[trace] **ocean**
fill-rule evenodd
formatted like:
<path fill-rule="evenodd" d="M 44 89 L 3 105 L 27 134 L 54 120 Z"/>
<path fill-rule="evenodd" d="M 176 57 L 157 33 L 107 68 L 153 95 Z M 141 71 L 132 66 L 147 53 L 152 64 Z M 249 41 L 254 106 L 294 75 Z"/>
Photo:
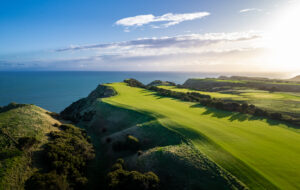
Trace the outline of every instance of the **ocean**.
<path fill-rule="evenodd" d="M 61 111 L 73 102 L 79 99 L 87 96 L 90 92 L 96 88 L 98 84 L 104 83 L 119 82 L 127 78 L 134 78 L 146 84 L 154 80 L 172 81 L 178 84 L 181 84 L 189 78 L 196 78 L 217 77 L 223 74 L 221 73 L 207 73 L 185 72 L 106 72 L 80 71 L 76 72 L 70 71 L 62 72 L 64 71 L 55 72 L 57 71 L 26 71 L 20 72 L 0 72 L 0 106 L 8 105 L 11 102 L 31 104 L 34 104 L 50 111 L 55 112 L 59 112 Z"/>

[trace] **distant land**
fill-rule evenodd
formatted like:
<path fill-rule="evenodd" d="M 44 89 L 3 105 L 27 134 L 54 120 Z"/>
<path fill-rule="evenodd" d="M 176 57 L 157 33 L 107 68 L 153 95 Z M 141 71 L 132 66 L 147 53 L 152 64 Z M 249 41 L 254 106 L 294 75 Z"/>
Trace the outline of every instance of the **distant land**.
<path fill-rule="evenodd" d="M 300 75 L 297 76 L 290 79 L 290 80 L 295 81 L 300 81 Z"/>

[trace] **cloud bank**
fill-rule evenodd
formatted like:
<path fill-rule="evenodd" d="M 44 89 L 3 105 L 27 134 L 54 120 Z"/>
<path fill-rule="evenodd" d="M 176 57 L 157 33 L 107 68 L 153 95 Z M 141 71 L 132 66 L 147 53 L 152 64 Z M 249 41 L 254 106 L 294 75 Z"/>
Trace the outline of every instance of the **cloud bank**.
<path fill-rule="evenodd" d="M 208 12 L 195 12 L 193 13 L 189 13 L 177 14 L 169 13 L 159 16 L 155 16 L 151 14 L 143 15 L 139 15 L 131 17 L 127 17 L 119 20 L 114 24 L 128 27 L 138 27 L 149 24 L 158 23 L 165 23 L 161 25 L 152 25 L 152 27 L 157 28 L 163 27 L 167 27 L 178 24 L 185 21 L 189 21 L 202 18 L 210 15 L 210 13 Z"/>

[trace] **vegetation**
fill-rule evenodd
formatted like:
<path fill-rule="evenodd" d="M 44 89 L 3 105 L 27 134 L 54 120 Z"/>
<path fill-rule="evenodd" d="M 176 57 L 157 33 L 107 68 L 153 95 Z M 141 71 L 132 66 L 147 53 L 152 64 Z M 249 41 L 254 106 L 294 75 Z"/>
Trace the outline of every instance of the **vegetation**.
<path fill-rule="evenodd" d="M 25 185 L 25 189 L 42 190 L 65 190 L 70 189 L 70 188 L 67 181 L 65 176 L 59 175 L 56 174 L 55 171 L 53 171 L 51 172 L 42 174 L 37 172 L 27 181 Z"/>
<path fill-rule="evenodd" d="M 130 78 L 132 79 L 125 79 L 124 82 L 126 83 L 130 86 L 135 87 L 145 88 L 146 86 L 137 80 L 135 79 Z"/>
<path fill-rule="evenodd" d="M 83 110 L 84 108 L 88 108 L 96 99 L 101 98 L 109 97 L 113 95 L 117 95 L 114 89 L 103 85 L 99 85 L 95 90 L 90 93 L 88 97 L 84 98 L 81 99 L 73 103 L 68 107 L 60 113 L 60 116 L 65 119 L 77 123 L 82 120 L 84 121 L 88 121 L 92 120 L 93 116 L 94 116 L 95 112 L 89 110 L 84 112 L 80 112 L 79 110 Z"/>
<path fill-rule="evenodd" d="M 57 120 L 58 114 L 51 113 L 36 106 L 31 105 L 12 103 L 1 108 L 0 114 L 0 189 L 6 190 L 23 189 L 77 189 L 82 187 L 87 181 L 85 174 L 88 161 L 94 157 L 93 148 L 88 141 L 87 133 L 83 130 L 71 125 L 60 125 L 60 122 Z"/>
<path fill-rule="evenodd" d="M 134 189 L 149 190 L 155 190 L 159 189 L 159 179 L 157 175 L 152 172 L 148 172 L 143 174 L 137 171 L 130 171 L 124 170 L 124 160 L 120 159 L 117 160 L 117 161 L 112 167 L 111 171 L 107 174 L 108 188 L 108 189 L 115 190 L 130 190 Z"/>
<path fill-rule="evenodd" d="M 86 133 L 82 130 L 71 125 L 64 125 L 66 124 L 60 126 L 61 131 L 50 132 L 51 141 L 45 145 L 45 163 L 47 163 L 49 172 L 45 173 L 37 173 L 30 178 L 26 183 L 25 189 L 46 189 L 49 185 L 57 188 L 62 187 L 69 189 L 82 189 L 86 184 L 88 180 L 85 176 L 87 162 L 94 158 L 94 153 L 92 145 L 88 143 Z M 48 181 L 43 180 L 48 180 L 52 176 L 54 180 Z"/>
<path fill-rule="evenodd" d="M 300 176 L 300 162 L 298 152 L 299 136 L 297 129 L 292 128 L 294 125 L 289 125 L 265 118 L 239 113 L 235 113 L 202 106 L 196 103 L 178 101 L 171 98 L 161 96 L 155 92 L 139 88 L 133 88 L 123 83 L 106 84 L 118 91 L 118 95 L 103 99 L 103 102 L 116 106 L 139 111 L 143 113 L 148 113 L 154 117 L 164 126 L 175 131 L 190 140 L 197 149 L 202 153 L 206 155 L 219 165 L 224 168 L 252 189 L 258 189 L 262 187 L 269 189 L 283 188 L 286 189 L 298 189 Z M 148 154 L 144 153 L 141 157 L 142 158 Z M 272 149 L 276 146 L 276 150 Z"/>
<path fill-rule="evenodd" d="M 193 92 L 209 95 L 213 98 L 229 103 L 236 102 L 234 103 L 254 105 L 261 110 L 256 110 L 258 111 L 263 110 L 267 111 L 270 115 L 273 113 L 280 113 L 282 117 L 281 120 L 292 122 L 300 125 L 300 94 L 296 93 L 280 92 L 275 92 L 271 93 L 267 91 L 246 89 L 235 89 L 216 92 L 211 92 L 201 91 L 183 88 L 174 87 L 170 86 L 157 86 L 160 88 L 184 93 Z M 255 115 L 260 115 L 259 113 Z"/>
<path fill-rule="evenodd" d="M 108 181 L 103 181 L 117 158 L 123 157 L 126 164 L 126 170 L 131 171 L 139 171 L 143 172 L 152 171 L 160 178 L 160 187 L 167 190 L 176 189 L 245 189 L 245 185 L 211 161 L 203 154 L 197 151 L 195 147 L 184 136 L 169 128 L 161 124 L 152 114 L 157 114 L 150 112 L 146 112 L 124 108 L 103 102 L 109 98 L 95 99 L 89 106 L 83 106 L 82 109 L 76 110 L 70 114 L 74 115 L 88 111 L 95 111 L 95 115 L 91 121 L 85 122 L 81 120 L 78 124 L 87 129 L 87 133 L 91 136 L 91 140 L 95 146 L 96 158 L 90 163 L 88 173 L 89 184 L 88 189 L 106 189 Z M 116 150 L 115 145 L 121 143 L 121 149 Z M 118 96 L 120 95 L 118 90 Z"/>
<path fill-rule="evenodd" d="M 279 80 L 262 78 L 242 77 L 235 76 L 231 77 L 226 77 L 222 76 L 218 78 L 195 79 L 188 79 L 182 86 L 182 87 L 191 89 L 207 91 L 211 91 L 216 92 L 214 91 L 230 90 L 238 88 L 246 88 L 250 89 L 270 91 L 287 92 L 300 92 L 300 88 L 299 87 L 300 83 L 298 82 L 286 80 Z"/>
<path fill-rule="evenodd" d="M 262 108 L 258 108 L 254 105 L 253 104 L 249 105 L 246 103 L 240 104 L 242 103 L 232 102 L 227 102 L 221 99 L 218 99 L 212 98 L 208 95 L 205 95 L 198 92 L 181 92 L 169 90 L 164 88 L 160 88 L 155 86 L 151 86 L 146 89 L 152 90 L 156 92 L 160 95 L 162 96 L 176 98 L 185 101 L 198 102 L 202 105 L 233 112 L 237 112 L 249 114 L 256 116 L 259 116 L 268 117 L 272 119 L 280 120 L 289 122 L 297 124 L 299 122 L 300 124 L 300 121 L 293 118 L 287 117 L 282 117 L 282 113 L 270 113 L 266 110 L 260 109 Z M 132 83 L 127 80 L 126 83 L 129 82 L 131 86 L 136 83 Z"/>
<path fill-rule="evenodd" d="M 25 181 L 33 174 L 34 170 L 33 165 L 36 164 L 35 155 L 48 140 L 47 133 L 58 130 L 58 129 L 52 125 L 59 122 L 46 113 L 47 111 L 36 106 L 32 105 L 12 103 L 1 108 L 0 113 L 0 185 L 0 189 L 10 190 L 19 189 L 23 189 Z"/>
<path fill-rule="evenodd" d="M 18 139 L 18 142 L 17 147 L 21 150 L 27 150 L 31 148 L 33 146 L 40 143 L 35 137 L 22 137 Z"/>
<path fill-rule="evenodd" d="M 299 130 L 296 125 L 280 122 L 286 119 L 286 115 L 281 112 L 267 110 L 245 101 L 227 100 L 240 97 L 240 94 L 201 91 L 186 89 L 169 82 L 155 81 L 146 86 L 134 79 L 128 79 L 121 83 L 100 85 L 87 97 L 75 102 L 60 114 L 52 113 L 32 105 L 17 104 L 13 103 L 0 109 L 0 189 L 59 189 L 63 190 L 76 189 L 238 189 L 299 189 L 300 180 Z M 219 78 L 217 82 L 228 83 L 243 85 L 251 79 Z M 60 124 L 59 118 L 71 120 L 87 130 L 69 124 Z M 273 88 L 267 93 L 273 96 L 278 96 L 277 88 Z M 264 81 L 265 79 L 257 78 L 250 81 Z M 206 79 L 206 82 L 215 82 L 214 79 Z M 282 81 L 271 81 L 282 85 Z M 121 157 L 125 159 L 116 159 Z"/>
<path fill-rule="evenodd" d="M 168 81 L 154 80 L 156 81 L 153 81 L 147 85 L 147 87 L 154 86 L 162 86 L 160 85 L 167 86 L 176 86 L 176 83 Z M 127 82 L 131 80 L 129 79 L 128 81 L 128 79 L 123 82 Z"/>
<path fill-rule="evenodd" d="M 139 140 L 135 137 L 131 135 L 127 135 L 126 139 L 123 143 L 123 141 L 118 141 L 114 142 L 113 147 L 114 150 L 117 151 L 128 150 L 132 151 L 136 151 L 140 149 L 140 145 Z"/>

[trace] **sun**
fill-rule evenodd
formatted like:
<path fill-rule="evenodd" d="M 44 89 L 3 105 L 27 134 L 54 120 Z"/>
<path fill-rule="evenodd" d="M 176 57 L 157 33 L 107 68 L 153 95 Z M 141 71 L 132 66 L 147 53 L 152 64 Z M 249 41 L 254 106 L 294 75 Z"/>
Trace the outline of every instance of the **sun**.
<path fill-rule="evenodd" d="M 268 58 L 269 66 L 276 70 L 281 71 L 285 71 L 300 72 L 300 2 L 295 3 L 290 3 L 287 7 L 283 8 L 278 12 L 276 17 L 272 19 L 272 23 L 267 32 L 267 45 L 270 50 L 268 54 Z"/>

